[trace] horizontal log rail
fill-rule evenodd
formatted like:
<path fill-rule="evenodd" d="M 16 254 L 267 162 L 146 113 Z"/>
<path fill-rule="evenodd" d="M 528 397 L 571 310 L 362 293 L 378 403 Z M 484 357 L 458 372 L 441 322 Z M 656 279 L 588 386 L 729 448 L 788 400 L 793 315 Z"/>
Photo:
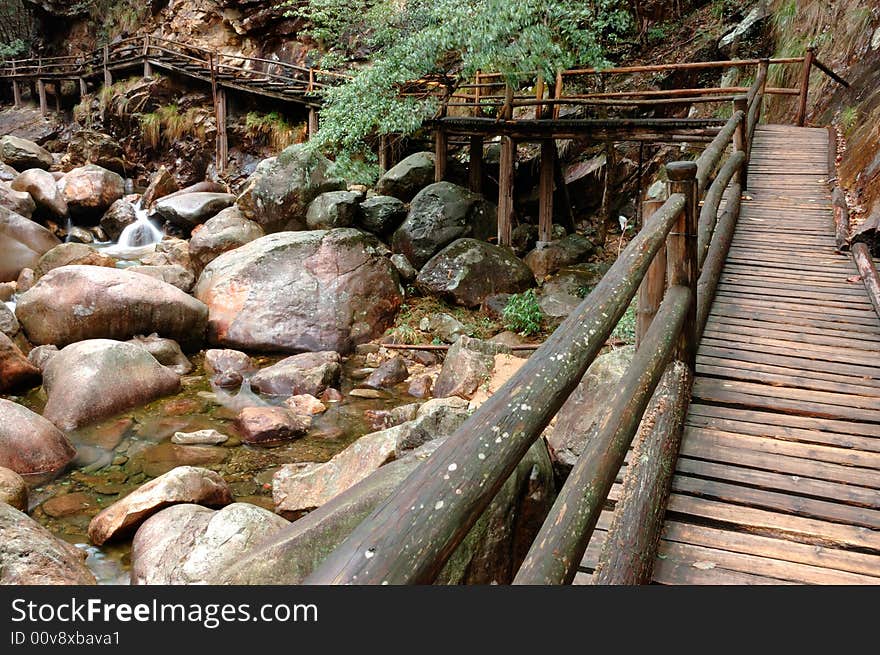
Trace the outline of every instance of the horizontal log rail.
<path fill-rule="evenodd" d="M 372 584 L 430 583 L 531 446 L 573 390 L 627 308 L 651 262 L 687 203 L 684 194 L 675 193 L 648 221 L 642 231 L 631 240 L 596 288 L 498 392 L 481 405 L 472 416 L 334 551 L 305 582 L 314 584 L 343 583 Z"/>

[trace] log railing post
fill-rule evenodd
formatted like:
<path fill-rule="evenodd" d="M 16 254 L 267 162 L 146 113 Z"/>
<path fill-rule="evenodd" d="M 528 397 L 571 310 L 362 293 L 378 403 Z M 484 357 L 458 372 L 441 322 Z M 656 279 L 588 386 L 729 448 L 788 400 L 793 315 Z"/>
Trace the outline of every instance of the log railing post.
<path fill-rule="evenodd" d="M 437 127 L 434 132 L 435 142 L 435 182 L 440 182 L 444 180 L 446 176 L 448 152 L 448 132 L 442 127 Z"/>
<path fill-rule="evenodd" d="M 107 87 L 111 86 L 113 82 L 111 73 L 109 67 L 109 45 L 104 45 L 103 50 L 103 68 L 104 86 Z"/>
<path fill-rule="evenodd" d="M 220 174 L 226 171 L 228 160 L 228 145 L 227 122 L 227 102 L 225 88 L 219 87 L 216 93 L 216 114 L 217 130 L 216 153 L 216 168 Z"/>
<path fill-rule="evenodd" d="M 81 98 L 84 97 L 88 94 L 88 89 L 86 81 L 84 77 L 80 77 L 78 81 L 79 83 L 80 94 Z"/>
<path fill-rule="evenodd" d="M 796 124 L 799 126 L 804 126 L 805 122 L 810 75 L 815 55 L 815 47 L 811 45 L 807 47 L 804 58 L 801 79 L 798 111 L 796 118 Z"/>
<path fill-rule="evenodd" d="M 746 158 L 739 170 L 738 175 L 738 179 L 743 189 L 747 188 L 748 166 L 748 160 L 750 147 L 747 123 L 748 109 L 748 101 L 746 96 L 740 95 L 735 98 L 733 102 L 735 112 L 738 111 L 743 111 L 743 119 L 736 127 L 733 137 L 734 150 L 745 153 Z M 754 102 L 759 102 L 760 93 L 755 98 Z"/>
<path fill-rule="evenodd" d="M 666 286 L 667 264 L 666 248 L 664 244 L 657 252 L 639 288 L 637 304 L 636 347 L 640 346 L 658 310 L 663 298 Z M 651 199 L 642 202 L 643 225 L 648 220 L 650 216 L 664 204 L 665 200 L 659 199 Z"/>
<path fill-rule="evenodd" d="M 552 239 L 554 184 L 556 150 L 552 139 L 545 139 L 541 144 L 539 191 L 539 224 L 538 239 L 539 243 L 549 243 Z"/>
<path fill-rule="evenodd" d="M 679 193 L 685 196 L 685 206 L 667 239 L 667 277 L 669 286 L 682 286 L 690 289 L 691 299 L 676 352 L 676 358 L 684 362 L 693 371 L 695 366 L 697 345 L 696 340 L 696 291 L 698 275 L 697 266 L 697 226 L 699 210 L 696 179 L 697 167 L 696 163 L 691 161 L 670 162 L 666 167 L 670 195 Z"/>
<path fill-rule="evenodd" d="M 769 58 L 763 58 L 759 61 L 758 70 L 758 75 L 761 79 L 761 83 L 756 101 L 758 103 L 755 112 L 755 117 L 754 121 L 756 125 L 760 122 L 763 105 L 763 101 L 767 85 L 767 81 L 769 72 Z"/>
<path fill-rule="evenodd" d="M 557 119 L 559 116 L 560 105 L 558 104 L 562 97 L 563 91 L 563 80 L 562 71 L 557 71 L 554 93 L 554 100 L 556 100 L 553 106 L 552 113 L 553 119 Z"/>
<path fill-rule="evenodd" d="M 512 227 L 514 211 L 514 175 L 516 155 L 516 144 L 511 136 L 502 136 L 499 169 L 499 195 L 497 224 L 498 228 L 497 241 L 499 246 L 510 246 L 512 241 Z"/>
<path fill-rule="evenodd" d="M 16 108 L 20 107 L 22 103 L 20 87 L 18 81 L 15 76 L 16 74 L 16 64 L 14 60 L 12 62 L 12 70 L 13 78 L 12 82 L 13 88 L 14 105 Z"/>
<path fill-rule="evenodd" d="M 475 193 L 482 193 L 483 163 L 483 137 L 476 135 L 470 136 L 469 153 L 469 177 L 468 184 L 471 191 Z"/>
<path fill-rule="evenodd" d="M 318 112 L 316 108 L 310 106 L 308 117 L 308 137 L 310 141 L 317 132 L 319 128 L 319 121 Z"/>
<path fill-rule="evenodd" d="M 148 35 L 144 37 L 143 56 L 143 77 L 146 79 L 152 77 L 152 67 L 149 58 L 150 37 Z"/>
<path fill-rule="evenodd" d="M 480 107 L 482 87 L 481 88 L 482 80 L 481 72 L 478 69 L 475 74 L 475 80 L 474 100 L 473 102 L 474 106 L 473 117 L 479 117 L 481 112 Z"/>
<path fill-rule="evenodd" d="M 37 79 L 37 89 L 39 98 L 39 102 L 41 115 L 45 117 L 48 113 L 48 109 L 46 93 L 45 82 L 41 79 Z"/>
<path fill-rule="evenodd" d="M 545 92 L 545 86 L 543 76 L 539 74 L 536 81 L 535 94 L 536 100 L 542 100 Z M 537 104 L 535 108 L 535 119 L 541 119 L 543 114 L 544 105 Z"/>

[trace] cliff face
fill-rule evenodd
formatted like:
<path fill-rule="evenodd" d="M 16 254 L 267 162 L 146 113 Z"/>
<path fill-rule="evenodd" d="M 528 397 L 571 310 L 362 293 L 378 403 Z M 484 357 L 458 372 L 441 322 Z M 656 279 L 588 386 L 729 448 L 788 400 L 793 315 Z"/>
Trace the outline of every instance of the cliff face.
<path fill-rule="evenodd" d="M 143 34 L 149 34 L 178 41 L 197 44 L 227 53 L 301 63 L 306 59 L 309 50 L 296 39 L 302 22 L 284 16 L 284 10 L 278 8 L 280 0 L 154 0 L 150 2 L 131 3 L 127 0 L 81 0 L 77 2 L 45 0 L 26 0 L 32 6 L 41 40 L 37 47 L 46 54 L 69 54 L 89 51 L 103 41 Z"/>

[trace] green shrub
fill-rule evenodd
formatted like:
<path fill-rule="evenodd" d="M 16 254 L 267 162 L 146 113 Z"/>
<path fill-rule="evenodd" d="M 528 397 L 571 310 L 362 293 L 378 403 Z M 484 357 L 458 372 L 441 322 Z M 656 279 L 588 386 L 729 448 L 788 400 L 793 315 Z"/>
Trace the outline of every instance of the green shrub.
<path fill-rule="evenodd" d="M 627 344 L 634 344 L 636 339 L 636 328 L 637 306 L 637 301 L 634 299 L 618 323 L 611 335 L 612 340 L 620 340 Z"/>
<path fill-rule="evenodd" d="M 512 295 L 503 311 L 503 321 L 505 328 L 519 333 L 524 336 L 534 335 L 540 333 L 544 315 L 539 305 L 533 289 L 530 289 L 523 293 Z"/>

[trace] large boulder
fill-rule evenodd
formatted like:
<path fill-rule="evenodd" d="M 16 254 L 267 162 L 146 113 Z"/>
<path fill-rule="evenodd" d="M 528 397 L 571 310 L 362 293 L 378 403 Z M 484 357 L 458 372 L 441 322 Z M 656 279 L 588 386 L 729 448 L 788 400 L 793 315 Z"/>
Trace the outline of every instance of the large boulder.
<path fill-rule="evenodd" d="M 36 209 L 36 205 L 32 197 L 29 192 L 15 190 L 9 182 L 0 181 L 0 206 L 7 208 L 11 211 L 27 218 L 31 218 Z"/>
<path fill-rule="evenodd" d="M 151 177 L 150 182 L 142 197 L 142 206 L 148 210 L 158 199 L 179 191 L 180 188 L 175 178 L 163 164 Z"/>
<path fill-rule="evenodd" d="M 435 177 L 435 155 L 431 152 L 417 152 L 405 158 L 381 176 L 376 185 L 376 192 L 381 195 L 391 196 L 407 202 L 411 200 L 420 190 L 433 182 Z"/>
<path fill-rule="evenodd" d="M 185 375 L 193 371 L 193 365 L 184 354 L 176 341 L 160 337 L 155 333 L 148 336 L 137 336 L 128 342 L 147 350 L 160 364 L 168 367 L 179 375 Z"/>
<path fill-rule="evenodd" d="M 204 364 L 206 372 L 212 375 L 211 381 L 219 387 L 226 388 L 239 386 L 245 378 L 258 369 L 246 353 L 230 349 L 209 349 L 205 351 Z"/>
<path fill-rule="evenodd" d="M 502 344 L 461 336 L 449 349 L 440 373 L 434 385 L 434 396 L 440 398 L 455 396 L 469 399 L 475 394 L 482 384 L 488 380 L 494 368 L 496 354 L 510 354 L 510 348 Z"/>
<path fill-rule="evenodd" d="M 45 418 L 14 402 L 0 398 L 0 466 L 10 469 L 25 477 L 34 476 L 45 478 L 51 477 L 62 469 L 72 460 L 76 453 L 73 446 L 64 434 Z"/>
<path fill-rule="evenodd" d="M 261 406 L 259 407 L 246 407 L 241 410 L 236 420 L 243 443 L 254 445 L 272 445 L 292 440 L 305 435 L 311 426 L 311 416 L 297 414 L 285 407 Z"/>
<path fill-rule="evenodd" d="M 264 394 L 284 397 L 301 394 L 310 394 L 318 397 L 326 388 L 337 386 L 342 370 L 339 354 L 333 351 L 303 353 L 286 358 L 269 367 L 262 369 L 251 378 L 251 388 Z"/>
<path fill-rule="evenodd" d="M 55 177 L 50 173 L 41 169 L 28 169 L 19 174 L 10 184 L 13 190 L 28 193 L 32 198 L 35 204 L 35 211 L 56 219 L 65 217 L 68 212 L 67 202 L 58 188 Z"/>
<path fill-rule="evenodd" d="M 19 174 L 18 171 L 7 164 L 0 162 L 0 181 L 10 182 L 16 178 Z"/>
<path fill-rule="evenodd" d="M 26 139 L 10 135 L 0 136 L 0 161 L 20 171 L 32 168 L 48 169 L 53 163 L 52 155 L 45 149 L 33 142 Z"/>
<path fill-rule="evenodd" d="M 348 191 L 331 191 L 322 194 L 315 198 L 308 206 L 306 217 L 306 222 L 309 229 L 331 229 L 339 227 L 348 227 L 356 222 L 361 194 Z"/>
<path fill-rule="evenodd" d="M 460 426 L 469 415 L 467 402 L 459 399 L 450 400 L 438 399 L 424 404 L 418 411 L 415 419 L 386 429 L 363 436 L 325 463 L 301 463 L 284 465 L 273 475 L 273 498 L 277 512 L 288 518 L 293 518 L 319 507 L 365 478 L 385 464 L 400 458 L 406 452 L 437 438 L 448 436 Z"/>
<path fill-rule="evenodd" d="M 289 232 L 268 235 L 218 257 L 205 268 L 195 288 L 195 296 L 209 307 L 208 337 L 212 343 L 265 351 L 310 351 L 331 350 L 346 353 L 358 344 L 379 336 L 389 327 L 403 299 L 397 275 L 376 238 L 349 227 L 327 231 Z"/>
<path fill-rule="evenodd" d="M 381 236 L 385 236 L 397 229 L 406 217 L 406 206 L 400 199 L 390 196 L 375 195 L 365 200 L 360 204 L 360 224 L 367 230 Z"/>
<path fill-rule="evenodd" d="M 85 244 L 69 242 L 60 244 L 56 246 L 42 255 L 34 268 L 35 276 L 39 279 L 50 271 L 63 266 L 74 265 L 100 266 L 110 268 L 115 268 L 116 260 L 104 254 Z"/>
<path fill-rule="evenodd" d="M 17 390 L 22 390 L 38 385 L 40 378 L 40 370 L 31 364 L 27 358 L 5 332 L 0 332 L 0 393 L 6 393 Z"/>
<path fill-rule="evenodd" d="M 124 152 L 121 145 L 108 134 L 89 129 L 83 129 L 72 135 L 68 144 L 67 159 L 74 167 L 92 163 L 120 174 L 125 174 L 126 164 Z"/>
<path fill-rule="evenodd" d="M 237 248 L 263 236 L 265 231 L 256 223 L 245 218 L 238 207 L 233 206 L 225 209 L 193 231 L 189 246 L 191 256 L 197 260 L 201 266 L 205 266 L 221 254 Z"/>
<path fill-rule="evenodd" d="M 422 189 L 412 201 L 407 219 L 392 235 L 392 249 L 405 255 L 414 267 L 420 268 L 441 249 L 458 238 L 471 236 L 484 240 L 495 234 L 497 209 L 481 196 L 449 182 L 439 182 Z"/>
<path fill-rule="evenodd" d="M 191 503 L 213 507 L 223 507 L 233 502 L 232 495 L 228 485 L 218 473 L 207 469 L 190 466 L 180 466 L 148 482 L 105 509 L 93 518 L 89 525 L 88 532 L 90 540 L 96 545 L 100 545 L 111 539 L 130 532 L 148 518 L 159 511 L 169 506 L 184 503 Z"/>
<path fill-rule="evenodd" d="M 346 189 L 344 181 L 329 175 L 330 161 L 314 150 L 303 144 L 295 144 L 287 148 L 277 156 L 260 162 L 236 202 L 245 217 L 260 224 L 267 232 L 305 229 L 307 206 L 323 192 Z"/>
<path fill-rule="evenodd" d="M 430 456 L 442 441 L 438 439 L 379 469 L 317 509 L 284 528 L 261 544 L 246 552 L 225 571 L 219 572 L 208 582 L 224 584 L 256 585 L 261 584 L 300 584 L 374 509 L 388 498 L 412 472 Z M 437 579 L 439 584 L 505 584 L 511 582 L 555 498 L 552 468 L 544 444 L 539 441 L 531 449 L 508 479 L 461 544 L 453 553 Z"/>
<path fill-rule="evenodd" d="M 4 302 L 0 302 L 0 332 L 11 338 L 18 334 L 20 330 L 20 325 L 14 313 Z"/>
<path fill-rule="evenodd" d="M 575 233 L 558 240 L 539 244 L 525 256 L 525 263 L 531 270 L 537 280 L 542 280 L 546 277 L 570 265 L 585 261 L 596 249 L 594 244 L 589 238 Z"/>
<path fill-rule="evenodd" d="M 72 215 L 83 218 L 92 219 L 97 222 L 113 203 L 124 196 L 124 180 L 120 175 L 103 167 L 91 164 L 72 169 L 58 183 L 58 187 Z"/>
<path fill-rule="evenodd" d="M 22 512 L 5 503 L 0 503 L 0 581 L 0 585 L 96 585 L 96 579 L 85 563 L 86 552 L 53 536 L 48 530 Z"/>
<path fill-rule="evenodd" d="M 174 194 L 158 200 L 154 206 L 155 212 L 173 224 L 188 230 L 216 215 L 221 211 L 231 206 L 235 199 L 233 195 L 226 193 L 197 192 L 193 193 Z"/>
<path fill-rule="evenodd" d="M 43 254 L 61 242 L 48 230 L 39 224 L 0 206 L 0 282 L 7 281 L 15 281 L 24 268 L 33 268 Z"/>
<path fill-rule="evenodd" d="M 417 276 L 416 284 L 424 293 L 438 296 L 467 307 L 477 307 L 488 297 L 498 293 L 519 293 L 533 285 L 534 281 L 531 270 L 518 258 L 505 248 L 474 239 L 465 238 L 454 241 L 427 262 Z"/>
<path fill-rule="evenodd" d="M 111 240 L 118 240 L 125 228 L 137 221 L 137 215 L 135 205 L 125 199 L 119 199 L 112 204 L 105 213 L 100 220 L 100 226 Z"/>
<path fill-rule="evenodd" d="M 264 508 L 245 503 L 234 503 L 219 510 L 213 510 L 194 504 L 175 505 L 159 512 L 143 523 L 135 535 L 132 545 L 132 561 L 131 584 L 205 584 L 209 578 L 235 563 L 242 554 L 287 526 L 289 522 Z"/>
<path fill-rule="evenodd" d="M 69 431 L 177 391 L 180 385 L 180 377 L 170 369 L 160 364 L 147 350 L 134 344 L 106 339 L 91 339 L 72 344 L 64 348 L 47 363 L 43 371 L 44 385 L 48 398 L 43 416 L 64 431 Z"/>
<path fill-rule="evenodd" d="M 583 451 L 592 429 L 595 425 L 598 413 L 607 406 L 607 402 L 618 387 L 619 382 L 631 362 L 634 352 L 632 345 L 601 355 L 594 360 L 576 388 L 557 414 L 555 425 L 547 430 L 546 438 L 554 465 L 562 477 L 566 477 Z"/>
<path fill-rule="evenodd" d="M 22 476 L 11 469 L 0 466 L 0 504 L 5 503 L 23 512 L 27 512 L 28 500 L 28 491 L 27 484 Z"/>
<path fill-rule="evenodd" d="M 17 316 L 32 343 L 62 345 L 93 338 L 127 339 L 137 335 L 155 333 L 185 344 L 199 344 L 203 339 L 208 307 L 170 284 L 140 274 L 118 269 L 93 266 L 64 266 L 52 270 L 19 298 L 16 310 Z"/>

